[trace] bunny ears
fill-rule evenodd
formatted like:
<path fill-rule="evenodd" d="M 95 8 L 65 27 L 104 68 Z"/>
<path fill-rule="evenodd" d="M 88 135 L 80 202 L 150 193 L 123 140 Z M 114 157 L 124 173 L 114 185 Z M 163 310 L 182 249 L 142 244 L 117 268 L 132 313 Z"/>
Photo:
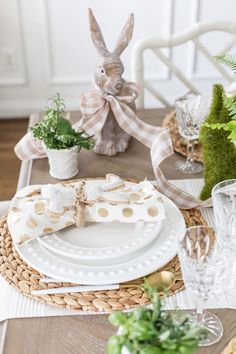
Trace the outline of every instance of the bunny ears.
<path fill-rule="evenodd" d="M 100 28 L 91 9 L 89 7 L 89 17 L 90 27 L 91 37 L 96 48 L 98 52 L 101 56 L 106 56 L 110 54 L 105 44 L 103 36 Z M 121 33 L 114 50 L 113 53 L 119 55 L 122 53 L 129 43 L 132 37 L 134 22 L 134 15 L 130 14 L 128 19 L 124 27 L 123 28 Z"/>

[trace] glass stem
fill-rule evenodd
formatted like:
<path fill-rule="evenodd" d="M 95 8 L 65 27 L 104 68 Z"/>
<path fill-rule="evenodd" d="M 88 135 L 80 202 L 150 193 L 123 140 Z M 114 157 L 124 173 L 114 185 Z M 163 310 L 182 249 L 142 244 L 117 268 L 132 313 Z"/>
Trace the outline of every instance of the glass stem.
<path fill-rule="evenodd" d="M 194 148 L 194 140 L 192 140 L 188 139 L 187 146 L 187 162 L 191 163 L 195 160 L 193 158 Z"/>
<path fill-rule="evenodd" d="M 204 318 L 204 314 L 205 304 L 206 298 L 202 296 L 197 296 L 196 305 L 196 317 L 197 321 L 201 323 L 201 321 L 202 323 Z"/>

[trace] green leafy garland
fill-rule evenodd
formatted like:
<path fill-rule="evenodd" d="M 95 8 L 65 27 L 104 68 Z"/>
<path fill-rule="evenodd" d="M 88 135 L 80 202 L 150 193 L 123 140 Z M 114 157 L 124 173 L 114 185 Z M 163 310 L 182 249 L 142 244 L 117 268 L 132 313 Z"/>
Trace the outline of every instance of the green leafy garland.
<path fill-rule="evenodd" d="M 145 287 L 148 292 L 152 302 L 152 309 L 141 306 L 128 313 L 118 312 L 113 313 L 108 317 L 111 324 L 119 328 L 119 333 L 110 338 L 108 344 L 108 354 L 121 354 L 124 346 L 133 354 L 191 354 L 195 352 L 201 339 L 206 338 L 208 331 L 202 327 L 192 318 L 182 311 L 176 311 L 172 313 L 163 310 L 161 301 L 158 294 L 146 284 Z"/>
<path fill-rule="evenodd" d="M 223 129 L 230 132 L 228 138 L 231 142 L 236 141 L 236 102 L 235 97 L 230 97 L 223 94 L 223 102 L 225 107 L 227 108 L 229 116 L 232 117 L 230 121 L 226 123 L 219 123 L 213 124 L 205 123 L 205 126 L 214 129 L 219 129 L 217 130 Z M 228 54 L 224 54 L 226 55 L 216 56 L 216 59 L 221 62 L 225 65 L 231 68 L 232 72 L 236 74 L 236 57 L 232 55 Z"/>
<path fill-rule="evenodd" d="M 51 101 L 51 106 L 46 108 L 43 120 L 38 123 L 35 127 L 31 128 L 34 137 L 39 140 L 43 142 L 48 149 L 68 149 L 73 147 L 77 147 L 79 151 L 82 147 L 89 150 L 94 146 L 94 142 L 91 136 L 90 136 L 83 131 L 76 132 L 72 127 L 71 122 L 63 117 L 65 106 L 64 100 L 61 98 L 58 92 L 57 95 L 50 98 L 49 101 Z"/>

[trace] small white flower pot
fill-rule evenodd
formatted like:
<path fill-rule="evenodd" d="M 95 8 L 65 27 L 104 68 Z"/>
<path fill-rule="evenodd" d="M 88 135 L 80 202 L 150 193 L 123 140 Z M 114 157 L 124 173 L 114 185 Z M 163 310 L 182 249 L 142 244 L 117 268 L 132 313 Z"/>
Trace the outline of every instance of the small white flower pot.
<path fill-rule="evenodd" d="M 75 176 L 79 172 L 78 165 L 78 149 L 77 147 L 73 147 L 69 149 L 63 149 L 59 150 L 55 149 L 47 149 L 46 147 L 46 152 L 48 157 L 50 169 L 49 172 L 52 177 L 58 179 L 69 179 Z"/>

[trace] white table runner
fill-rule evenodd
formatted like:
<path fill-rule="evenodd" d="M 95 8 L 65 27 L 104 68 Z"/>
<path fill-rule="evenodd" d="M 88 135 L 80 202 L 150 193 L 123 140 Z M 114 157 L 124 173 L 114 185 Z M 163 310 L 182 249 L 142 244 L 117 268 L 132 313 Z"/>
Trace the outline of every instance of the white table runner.
<path fill-rule="evenodd" d="M 20 293 L 15 289 L 13 288 L 0 276 L 0 321 L 7 319 L 16 318 L 39 317 L 59 316 L 70 315 L 75 315 L 86 314 L 75 310 L 57 308 L 49 305 L 43 304 L 35 300 L 31 299 Z M 195 307 L 195 301 L 187 291 L 182 291 L 174 296 L 168 297 L 166 301 L 166 309 L 172 309 L 178 307 L 184 309 L 191 309 Z M 203 181 L 199 179 L 193 180 L 178 180 L 172 181 L 175 185 L 185 190 L 189 193 L 198 196 L 202 185 Z M 209 299 L 207 306 L 209 308 L 236 308 L 236 299 L 234 302 L 232 297 L 227 296 L 227 299 L 221 296 L 219 301 L 216 299 Z M 213 225 L 214 222 L 213 213 L 211 208 L 201 210 L 209 225 Z M 0 216 L 8 207 L 10 202 L 0 202 Z"/>

